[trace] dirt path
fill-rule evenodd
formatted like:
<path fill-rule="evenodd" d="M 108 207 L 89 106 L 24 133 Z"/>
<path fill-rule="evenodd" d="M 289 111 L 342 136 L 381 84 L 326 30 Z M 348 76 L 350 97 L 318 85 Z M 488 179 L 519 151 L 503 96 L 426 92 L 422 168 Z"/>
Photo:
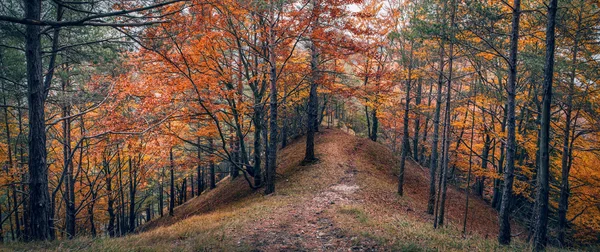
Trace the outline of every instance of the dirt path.
<path fill-rule="evenodd" d="M 320 162 L 305 168 L 309 169 L 317 167 L 320 169 L 327 166 L 320 164 L 333 164 L 334 167 L 328 166 L 338 174 L 337 181 L 301 201 L 279 209 L 271 214 L 268 219 L 256 223 L 247 236 L 239 238 L 238 244 L 247 243 L 260 251 L 367 251 L 376 250 L 376 242 L 349 236 L 334 224 L 330 215 L 336 205 L 349 205 L 359 200 L 355 193 L 360 189 L 356 182 L 355 177 L 357 172 L 352 159 L 351 150 L 355 149 L 356 141 L 346 140 L 322 144 L 320 150 Z M 315 176 L 327 176 L 325 175 L 315 174 Z"/>

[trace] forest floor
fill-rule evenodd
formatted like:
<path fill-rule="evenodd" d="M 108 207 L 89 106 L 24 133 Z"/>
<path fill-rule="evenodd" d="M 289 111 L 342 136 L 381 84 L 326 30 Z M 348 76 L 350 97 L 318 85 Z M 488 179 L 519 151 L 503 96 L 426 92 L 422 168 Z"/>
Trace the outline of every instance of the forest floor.
<path fill-rule="evenodd" d="M 7 250 L 44 250 L 53 251 L 76 250 L 101 251 L 321 251 L 436 251 L 458 250 L 463 251 L 522 250 L 527 246 L 517 239 L 511 247 L 498 247 L 495 237 L 498 229 L 497 212 L 481 200 L 473 197 L 470 203 L 466 238 L 462 235 L 465 195 L 463 190 L 450 185 L 448 192 L 446 224 L 443 228 L 432 229 L 433 217 L 425 212 L 427 203 L 428 185 L 428 171 L 412 161 L 408 162 L 405 177 L 405 195 L 401 198 L 397 193 L 397 159 L 385 146 L 347 133 L 341 130 L 325 129 L 316 136 L 316 151 L 319 161 L 310 165 L 301 165 L 304 154 L 305 138 L 298 138 L 280 152 L 278 158 L 276 193 L 264 197 L 262 190 L 251 191 L 244 179 L 226 180 L 218 184 L 217 188 L 201 195 L 176 208 L 174 216 L 156 219 L 141 227 L 139 233 L 121 238 L 79 238 L 74 240 L 24 244 L 20 243 L 8 245 Z M 523 229 L 515 223 L 514 234 Z"/>

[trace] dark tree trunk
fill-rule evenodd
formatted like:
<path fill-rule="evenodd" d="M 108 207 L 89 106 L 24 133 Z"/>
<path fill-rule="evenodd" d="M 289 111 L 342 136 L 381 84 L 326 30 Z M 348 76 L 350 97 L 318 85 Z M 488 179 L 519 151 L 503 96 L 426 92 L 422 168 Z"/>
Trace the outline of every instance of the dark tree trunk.
<path fill-rule="evenodd" d="M 277 138 L 278 128 L 277 119 L 278 117 L 277 87 L 277 65 L 275 51 L 275 32 L 273 29 L 273 23 L 269 31 L 269 41 L 268 48 L 270 72 L 269 76 L 270 88 L 270 126 L 269 124 L 270 131 L 268 153 L 268 169 L 265 180 L 266 184 L 265 190 L 265 194 L 270 194 L 275 192 L 275 181 L 277 150 L 278 142 Z"/>
<path fill-rule="evenodd" d="M 182 183 L 182 199 L 183 197 L 182 203 L 188 202 L 187 201 L 187 181 L 186 177 L 184 177 Z"/>
<path fill-rule="evenodd" d="M 254 167 L 250 175 L 252 175 L 254 179 L 254 185 L 257 187 L 261 186 L 262 182 L 261 162 L 262 162 L 261 158 L 262 148 L 261 138 L 263 123 L 263 115 L 264 117 L 263 110 L 264 106 L 260 103 L 262 102 L 259 98 L 255 97 L 255 105 L 254 110 L 253 121 L 255 126 L 254 139 L 254 163 L 253 165 Z"/>
<path fill-rule="evenodd" d="M 194 177 L 194 175 L 192 174 L 190 174 L 190 178 L 189 179 L 191 188 L 190 189 L 190 196 L 193 198 L 195 195 Z"/>
<path fill-rule="evenodd" d="M 447 191 L 447 184 L 450 155 L 449 150 L 451 139 L 451 132 L 452 128 L 451 123 L 451 103 L 453 67 L 454 30 L 455 24 L 456 2 L 453 0 L 451 1 L 452 7 L 451 14 L 450 37 L 448 38 L 449 42 L 449 58 L 448 77 L 446 91 L 444 132 L 443 156 L 440 180 L 441 179 L 440 197 L 440 201 L 438 204 L 438 214 L 436 215 L 437 225 L 442 226 L 444 225 L 445 215 L 445 207 Z"/>
<path fill-rule="evenodd" d="M 212 189 L 216 188 L 216 181 L 215 164 L 211 157 L 209 162 L 210 170 L 210 189 Z M 212 139 L 209 140 L 210 143 L 211 151 L 214 151 L 214 144 Z"/>
<path fill-rule="evenodd" d="M 470 142 L 469 148 L 472 150 L 469 153 L 469 166 L 467 175 L 467 179 L 465 189 L 466 198 L 465 201 L 465 209 L 463 221 L 463 237 L 467 237 L 467 225 L 469 209 L 469 196 L 471 176 L 472 167 L 473 145 L 474 136 L 475 120 L 475 111 L 476 105 L 474 100 L 473 103 L 471 127 L 471 131 Z"/>
<path fill-rule="evenodd" d="M 90 223 L 90 232 L 92 237 L 96 237 L 97 236 L 97 232 L 95 224 L 94 213 L 94 206 L 96 198 L 95 197 L 97 196 L 93 196 L 92 199 L 92 201 L 88 207 L 88 219 Z"/>
<path fill-rule="evenodd" d="M 284 90 L 283 94 L 282 103 L 281 102 L 283 112 L 282 115 L 283 119 L 283 123 L 281 133 L 281 143 L 282 141 L 281 147 L 282 149 L 286 147 L 288 143 L 287 143 L 289 127 L 289 114 L 287 105 L 287 101 L 288 89 L 284 82 Z"/>
<path fill-rule="evenodd" d="M 491 140 L 490 139 L 490 135 L 489 135 L 486 130 L 484 140 L 484 144 L 481 157 L 481 166 L 482 170 L 487 170 Z M 483 198 L 484 193 L 485 177 L 486 176 L 480 176 L 482 177 L 478 177 L 476 183 L 475 188 L 475 192 L 478 197 Z"/>
<path fill-rule="evenodd" d="M 13 160 L 13 156 L 11 146 L 11 137 L 9 124 L 9 120 L 8 105 L 6 100 L 7 94 L 3 95 L 4 114 L 4 118 L 7 146 L 8 146 L 7 150 L 8 166 L 10 170 L 14 168 Z M 19 212 L 18 213 L 19 206 L 17 192 L 16 188 L 15 183 L 11 183 L 10 188 L 12 192 L 12 197 L 13 207 L 12 212 L 13 210 L 15 218 L 16 234 L 16 238 L 13 233 L 13 240 L 20 240 L 21 234 L 21 229 L 20 225 Z M 7 198 L 10 197 L 10 192 L 7 188 Z M 14 179 L 14 175 L 10 175 L 11 179 Z M 2 89 L 4 92 L 4 85 L 2 85 Z M 11 222 L 11 230 L 12 228 L 12 220 Z"/>
<path fill-rule="evenodd" d="M 64 196 L 65 208 L 65 222 L 67 238 L 70 239 L 74 238 L 75 234 L 75 224 L 76 220 L 75 211 L 75 196 L 73 170 L 73 164 L 70 156 L 71 154 L 71 119 L 69 118 L 70 114 L 70 105 L 67 96 L 69 81 L 67 76 L 67 80 L 62 80 L 61 90 L 63 95 L 62 116 L 67 119 L 63 120 L 62 126 L 63 130 L 63 151 L 64 169 L 66 169 Z"/>
<path fill-rule="evenodd" d="M 377 110 L 375 109 L 374 108 L 371 112 L 371 117 L 372 125 L 370 139 L 375 142 L 377 141 L 378 133 L 378 125 Z"/>
<path fill-rule="evenodd" d="M 371 136 L 371 132 L 372 132 L 371 128 L 371 124 L 369 112 L 368 106 L 365 105 L 365 116 L 367 124 L 367 134 L 370 140 Z M 368 74 L 365 80 L 365 86 L 366 86 L 368 78 Z M 368 99 L 365 101 L 368 102 Z"/>
<path fill-rule="evenodd" d="M 422 143 L 420 151 L 420 155 L 419 159 L 421 162 L 421 164 L 426 164 L 425 156 L 426 146 L 428 136 L 429 126 L 430 116 L 428 113 L 425 119 L 425 123 L 423 128 L 424 133 L 422 139 Z M 433 90 L 434 82 L 431 82 L 428 94 L 428 102 L 427 107 L 431 107 L 432 99 L 432 94 Z"/>
<path fill-rule="evenodd" d="M 174 214 L 175 200 L 175 191 L 174 172 L 174 162 L 173 153 L 173 149 L 171 146 L 170 153 L 170 191 L 169 212 L 169 216 L 173 216 Z"/>
<path fill-rule="evenodd" d="M 27 229 L 30 233 L 29 238 L 33 240 L 47 240 L 52 238 L 50 227 L 50 222 L 53 221 L 50 216 L 50 198 L 48 190 L 48 173 L 46 163 L 46 139 L 45 130 L 44 97 L 45 89 L 42 80 L 42 66 L 41 49 L 40 26 L 36 25 L 26 25 L 25 36 L 25 53 L 27 64 L 27 71 L 29 123 L 29 156 L 28 160 L 29 174 L 29 201 L 28 210 L 30 227 Z M 24 0 L 25 10 L 25 18 L 32 20 L 40 20 L 41 16 L 41 0 Z"/>
<path fill-rule="evenodd" d="M 546 51 L 544 71 L 543 96 L 542 118 L 541 123 L 540 152 L 541 156 L 537 179 L 537 190 L 536 201 L 538 205 L 538 209 L 534 237 L 534 251 L 544 250 L 547 243 L 547 230 L 549 206 L 549 193 L 550 159 L 549 154 L 550 150 L 549 145 L 550 140 L 552 91 L 554 68 L 555 34 L 557 4 L 558 0 L 550 0 L 548 7 L 546 34 Z M 568 184 L 568 173 L 566 179 Z M 567 130 L 567 139 L 569 133 Z"/>
<path fill-rule="evenodd" d="M 572 63 L 572 67 L 570 77 L 568 94 L 566 98 L 566 106 L 565 117 L 566 124 L 563 133 L 563 149 L 561 161 L 561 179 L 560 194 L 558 212 L 558 233 L 557 238 L 560 246 L 565 246 L 566 236 L 568 225 L 567 215 L 569 204 L 570 188 L 569 181 L 569 177 L 572 159 L 572 149 L 569 147 L 573 145 L 572 141 L 575 139 L 570 139 L 572 119 L 573 103 L 573 98 L 575 90 L 575 82 L 577 71 L 577 60 L 579 48 L 579 41 L 584 3 L 584 0 L 580 0 L 580 9 L 573 48 Z M 574 133 L 576 127 L 574 125 L 573 131 Z"/>
<path fill-rule="evenodd" d="M 420 119 L 421 115 L 419 111 L 417 111 L 414 123 L 414 127 L 413 148 L 413 157 L 415 161 L 416 162 L 420 162 L 419 155 L 419 143 L 420 123 Z M 421 103 L 422 89 L 422 79 L 418 79 L 417 82 L 417 87 L 415 98 L 415 107 L 417 108 L 419 107 Z"/>
<path fill-rule="evenodd" d="M 494 179 L 494 183 L 492 203 L 492 207 L 499 211 L 500 211 L 500 207 L 502 199 L 502 183 L 501 179 Z M 500 152 L 500 156 L 498 162 L 497 174 L 502 177 L 505 161 L 506 155 L 506 145 L 505 141 L 499 141 L 501 142 L 499 150 Z M 503 119 L 501 123 L 501 131 L 502 133 L 506 132 L 507 114 L 508 110 L 504 107 Z M 495 156 L 495 146 L 492 150 L 492 156 Z"/>
<path fill-rule="evenodd" d="M 127 223 L 126 218 L 125 189 L 123 182 L 123 172 L 120 153 L 119 145 L 117 145 L 117 164 L 118 186 L 119 186 L 118 195 L 119 206 L 118 213 L 119 218 L 117 220 L 117 226 L 118 232 L 116 233 L 120 236 L 124 235 L 127 229 Z"/>
<path fill-rule="evenodd" d="M 434 214 L 436 190 L 436 171 L 438 164 L 438 156 L 439 136 L 440 116 L 441 112 L 442 92 L 444 80 L 444 71 L 445 39 L 441 39 L 440 46 L 440 51 L 439 55 L 440 59 L 439 66 L 438 82 L 436 100 L 436 104 L 433 123 L 434 125 L 433 135 L 431 151 L 430 167 L 430 178 L 429 195 L 427 211 L 428 214 Z M 442 23 L 442 27 L 446 27 L 446 18 L 447 4 L 448 3 L 444 2 L 443 10 L 441 15 Z"/>
<path fill-rule="evenodd" d="M 411 46 L 409 59 L 408 74 L 408 78 L 406 82 L 405 97 L 405 103 L 403 121 L 402 151 L 401 155 L 399 171 L 398 180 L 398 193 L 401 197 L 403 195 L 403 191 L 404 175 L 406 159 L 410 148 L 409 143 L 409 118 L 408 114 L 410 109 L 410 97 L 412 77 L 414 42 L 411 42 Z"/>
<path fill-rule="evenodd" d="M 113 194 L 112 187 L 112 175 L 110 169 L 110 165 L 108 161 L 109 160 L 104 160 L 103 165 L 104 165 L 106 180 L 107 202 L 107 209 L 109 217 L 109 221 L 107 229 L 108 232 L 110 237 L 115 237 L 115 222 L 114 201 L 114 197 L 111 195 Z"/>
<path fill-rule="evenodd" d="M 202 172 L 202 166 L 200 165 L 201 155 L 201 151 L 200 147 L 198 147 L 197 150 L 198 165 L 197 166 L 197 189 L 198 189 L 197 193 L 198 197 L 202 192 L 204 188 L 203 181 L 204 178 Z M 197 137 L 197 142 L 198 146 L 200 146 L 200 137 Z"/>
<path fill-rule="evenodd" d="M 163 217 L 164 213 L 164 188 L 163 190 L 164 184 L 164 179 L 165 175 L 164 170 L 164 166 L 161 171 L 161 176 L 159 186 L 159 208 L 160 216 Z"/>
<path fill-rule="evenodd" d="M 317 111 L 319 111 L 319 107 L 320 108 L 320 112 L 318 112 L 318 116 L 317 119 L 315 127 L 315 132 L 319 132 L 319 128 L 325 116 L 325 109 L 328 105 L 328 101 L 327 96 L 326 94 L 323 94 L 323 104 L 320 106 L 318 106 L 318 101 L 317 104 Z"/>
<path fill-rule="evenodd" d="M 513 189 L 514 177 L 516 144 L 515 123 L 515 100 L 516 92 L 517 70 L 517 56 L 519 33 L 519 26 L 521 11 L 521 5 L 520 0 L 513 0 L 513 7 L 511 37 L 510 43 L 509 68 L 509 76 L 506 91 L 507 89 L 507 123 L 506 158 L 506 166 L 504 172 L 504 185 L 502 193 L 502 199 L 500 207 L 500 225 L 498 237 L 499 243 L 505 245 L 509 244 L 511 240 L 511 233 L 510 220 Z"/>
<path fill-rule="evenodd" d="M 308 121 L 308 125 L 305 156 L 303 163 L 310 163 L 315 162 L 316 158 L 314 150 L 314 138 L 316 130 L 315 128 L 317 119 L 318 103 L 318 90 L 317 92 L 318 84 L 318 53 L 315 45 L 312 42 L 311 47 L 311 79 L 307 113 Z"/>
<path fill-rule="evenodd" d="M 136 225 L 135 221 L 136 213 L 136 202 L 135 198 L 137 189 L 137 170 L 132 167 L 132 161 L 130 156 L 128 160 L 130 181 L 129 192 L 129 197 L 130 201 L 129 210 L 129 221 L 128 232 L 132 233 L 135 229 Z"/>

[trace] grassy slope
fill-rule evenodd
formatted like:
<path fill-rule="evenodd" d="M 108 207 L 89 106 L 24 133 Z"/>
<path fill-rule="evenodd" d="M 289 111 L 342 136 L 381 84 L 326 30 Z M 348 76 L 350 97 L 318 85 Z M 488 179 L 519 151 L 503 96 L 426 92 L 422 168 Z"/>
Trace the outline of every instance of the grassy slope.
<path fill-rule="evenodd" d="M 469 250 L 486 251 L 499 249 L 495 240 L 497 225 L 497 213 L 477 198 L 471 201 L 469 224 L 469 234 L 465 240 L 460 233 L 464 207 L 464 194 L 456 188 L 449 187 L 448 215 L 449 225 L 439 230 L 432 229 L 432 217 L 425 213 L 428 180 L 427 171 L 410 161 L 405 176 L 405 197 L 400 197 L 395 193 L 397 182 L 392 170 L 396 170 L 396 160 L 387 148 L 377 143 L 352 136 L 338 130 L 326 130 L 317 136 L 318 163 L 307 166 L 300 166 L 304 151 L 304 139 L 299 139 L 280 152 L 278 160 L 277 193 L 263 197 L 262 190 L 251 192 L 242 177 L 233 182 L 227 181 L 220 183 L 216 189 L 193 199 L 176 209 L 175 216 L 155 220 L 143 227 L 144 232 L 121 238 L 81 238 L 71 241 L 9 244 L 6 250 L 43 250 L 58 251 L 71 250 L 120 251 L 124 250 L 147 251 L 251 250 L 255 249 L 268 251 L 291 250 L 386 250 Z M 525 247 L 518 241 L 511 247 L 505 247 L 500 250 L 519 250 Z"/>

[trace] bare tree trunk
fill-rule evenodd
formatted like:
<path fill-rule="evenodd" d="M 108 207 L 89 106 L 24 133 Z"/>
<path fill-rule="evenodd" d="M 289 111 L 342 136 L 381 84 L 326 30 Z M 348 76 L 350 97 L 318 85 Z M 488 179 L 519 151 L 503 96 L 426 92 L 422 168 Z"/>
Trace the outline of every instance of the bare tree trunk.
<path fill-rule="evenodd" d="M 566 124 L 563 133 L 563 149 L 561 161 L 561 182 L 559 203 L 558 216 L 558 239 L 560 246 L 565 246 L 566 234 L 568 226 L 567 214 L 569 205 L 570 188 L 569 181 L 570 166 L 572 159 L 572 149 L 570 148 L 574 139 L 570 140 L 572 117 L 572 106 L 575 89 L 575 81 L 578 68 L 577 67 L 578 62 L 577 60 L 579 48 L 579 41 L 583 12 L 584 0 L 580 0 L 580 9 L 573 48 L 572 63 L 572 68 L 570 76 L 568 95 L 566 99 L 566 106 L 565 117 Z M 573 131 L 575 131 L 575 127 L 573 127 Z"/>
<path fill-rule="evenodd" d="M 119 192 L 118 190 L 119 196 L 119 206 L 120 217 L 118 222 L 119 232 L 118 231 L 119 236 L 125 235 L 128 229 L 128 223 L 126 215 L 127 209 L 125 194 L 125 186 L 123 182 L 123 169 L 124 165 L 122 165 L 121 161 L 120 152 L 118 149 L 117 160 L 118 174 Z"/>
<path fill-rule="evenodd" d="M 452 128 L 451 123 L 451 103 L 453 67 L 454 30 L 455 26 L 455 22 L 456 4 L 455 0 L 451 0 L 451 5 L 452 3 L 451 18 L 449 44 L 449 64 L 445 106 L 445 117 L 443 142 L 444 140 L 443 149 L 443 156 L 441 173 L 440 180 L 441 178 L 440 199 L 438 206 L 439 210 L 436 216 L 438 226 L 443 226 L 444 224 L 446 196 L 447 188 L 448 170 L 450 157 L 449 148 L 451 140 L 451 132 Z"/>
<path fill-rule="evenodd" d="M 371 110 L 371 119 L 372 123 L 371 134 L 370 139 L 375 142 L 377 141 L 378 132 L 378 123 L 377 112 L 377 108 L 376 110 L 375 108 Z"/>
<path fill-rule="evenodd" d="M 216 181 L 215 164 L 213 159 L 212 161 L 212 157 L 209 162 L 210 172 L 210 189 L 212 189 L 216 188 Z M 210 147 L 212 153 L 214 150 L 214 142 L 212 138 L 210 138 L 209 141 Z"/>
<path fill-rule="evenodd" d="M 425 119 L 425 123 L 423 128 L 424 134 L 423 134 L 419 160 L 420 160 L 421 164 L 426 164 L 425 154 L 429 128 L 430 115 L 428 114 L 427 114 Z M 428 102 L 427 107 L 431 107 L 432 99 L 432 95 L 434 83 L 432 81 L 430 84 L 428 96 Z"/>
<path fill-rule="evenodd" d="M 547 230 L 549 206 L 549 187 L 550 159 L 549 154 L 550 150 L 549 146 L 550 142 L 550 129 L 552 94 L 554 67 L 555 36 L 556 16 L 558 0 L 550 0 L 548 7 L 546 34 L 546 56 L 544 70 L 544 81 L 543 88 L 544 92 L 543 101 L 541 127 L 540 150 L 541 157 L 540 164 L 538 171 L 536 203 L 538 203 L 536 225 L 534 235 L 534 251 L 540 251 L 545 249 L 547 242 Z M 566 179 L 568 180 L 568 174 Z"/>
<path fill-rule="evenodd" d="M 306 145 L 305 157 L 303 163 L 309 164 L 316 160 L 314 149 L 314 138 L 316 130 L 315 128 L 317 119 L 318 101 L 318 94 L 317 92 L 319 75 L 318 74 L 318 53 L 314 41 L 311 45 L 311 79 L 307 113 L 308 119 L 308 127 Z"/>
<path fill-rule="evenodd" d="M 269 31 L 269 40 L 268 47 L 270 71 L 270 122 L 270 130 L 268 154 L 268 169 L 265 180 L 266 183 L 265 194 L 272 194 L 275 190 L 275 184 L 276 162 L 278 141 L 277 138 L 278 129 L 277 118 L 278 113 L 277 90 L 277 65 L 275 51 L 275 38 L 274 23 L 271 23 Z M 270 21 L 274 22 L 274 20 Z"/>
<path fill-rule="evenodd" d="M 282 149 L 286 147 L 287 145 L 288 133 L 289 125 L 288 127 L 289 121 L 289 114 L 287 104 L 287 97 L 288 93 L 287 84 L 286 86 L 284 82 L 284 90 L 282 102 L 283 116 L 283 122 L 281 135 L 282 133 L 281 140 L 282 143 L 281 146 Z"/>
<path fill-rule="evenodd" d="M 404 175 L 406 159 L 410 148 L 409 143 L 409 118 L 408 114 L 410 109 L 410 97 L 412 77 L 413 60 L 414 42 L 411 42 L 410 47 L 411 45 L 410 52 L 408 70 L 408 78 L 406 82 L 405 97 L 405 103 L 403 121 L 403 127 L 402 150 L 399 169 L 398 182 L 398 193 L 401 197 L 403 195 L 403 191 Z"/>
<path fill-rule="evenodd" d="M 189 178 L 191 189 L 190 187 L 191 191 L 189 192 L 191 192 L 190 196 L 193 198 L 195 195 L 194 177 L 194 175 L 192 174 L 190 174 L 190 178 Z"/>
<path fill-rule="evenodd" d="M 10 132 L 9 121 L 8 105 L 6 100 L 7 94 L 3 94 L 4 115 L 4 119 L 7 145 L 7 149 L 8 167 L 7 173 L 14 168 L 13 157 L 11 146 L 11 142 L 12 140 Z M 13 239 L 20 240 L 21 234 L 20 222 L 18 210 L 19 206 L 17 197 L 17 191 L 14 181 L 10 186 L 12 193 L 13 210 L 15 218 L 16 233 L 16 237 L 13 236 Z M 10 197 L 10 192 L 7 188 L 7 198 Z M 2 86 L 2 90 L 5 91 L 4 84 Z M 15 175 L 10 175 L 13 180 Z M 11 226 L 12 228 L 12 221 Z"/>
<path fill-rule="evenodd" d="M 519 32 L 519 26 L 521 11 L 521 5 L 520 0 L 513 0 L 513 7 L 511 37 L 510 43 L 509 68 L 509 76 L 506 91 L 507 89 L 507 125 L 508 131 L 506 143 L 506 166 L 504 172 L 504 185 L 502 193 L 502 199 L 500 207 L 500 225 L 498 237 L 499 243 L 505 245 L 509 244 L 511 240 L 511 233 L 510 220 L 513 189 L 515 162 L 516 139 L 515 126 L 515 102 L 516 92 L 517 70 L 517 59 Z"/>
<path fill-rule="evenodd" d="M 494 184 L 492 200 L 492 207 L 499 211 L 500 211 L 500 207 L 502 199 L 502 181 L 499 179 L 494 179 Z M 500 176 L 503 174 L 503 170 L 505 166 L 506 142 L 504 141 L 499 141 L 501 142 L 499 150 L 500 152 L 500 156 L 498 162 L 497 174 Z M 501 131 L 502 133 L 506 132 L 507 116 L 507 112 L 508 112 L 506 108 L 504 108 L 503 119 L 501 123 Z M 492 150 L 493 154 L 492 155 L 494 158 L 496 149 L 495 146 Z"/>
<path fill-rule="evenodd" d="M 471 127 L 470 146 L 468 147 L 472 150 L 469 153 L 469 166 L 467 175 L 467 179 L 465 189 L 466 198 L 465 201 L 465 209 L 463 223 L 463 237 L 465 237 L 466 239 L 467 233 L 467 224 L 469 208 L 469 198 L 470 184 L 472 167 L 473 145 L 474 136 L 475 118 L 475 110 L 476 106 L 475 101 L 472 101 L 473 103 Z"/>
<path fill-rule="evenodd" d="M 115 237 L 115 217 L 114 208 L 113 203 L 114 205 L 114 200 L 112 188 L 112 175 L 110 169 L 110 165 L 108 161 L 105 156 L 103 163 L 106 179 L 107 202 L 107 209 L 109 216 L 109 221 L 107 230 L 109 234 L 110 237 Z"/>
<path fill-rule="evenodd" d="M 442 95 L 443 84 L 444 78 L 444 66 L 445 44 L 445 39 L 442 38 L 440 42 L 440 51 L 439 55 L 440 59 L 439 66 L 438 84 L 437 89 L 436 104 L 433 122 L 434 126 L 432 144 L 431 150 L 430 169 L 430 179 L 429 196 L 427 212 L 429 214 L 434 214 L 436 190 L 436 185 L 435 187 L 436 179 L 435 180 L 438 163 L 439 129 L 441 109 Z M 442 14 L 440 18 L 442 19 L 442 27 L 446 27 L 446 20 L 447 2 L 444 2 Z"/>
<path fill-rule="evenodd" d="M 96 193 L 92 193 L 92 198 L 90 203 L 88 206 L 88 219 L 90 223 L 90 230 L 92 238 L 97 236 L 97 232 L 95 224 L 94 211 L 95 202 L 97 195 L 96 197 Z"/>
<path fill-rule="evenodd" d="M 200 165 L 201 155 L 201 151 L 200 147 L 198 147 L 197 150 L 198 165 L 197 166 L 197 189 L 198 189 L 197 193 L 198 197 L 202 192 L 204 188 L 203 181 L 204 178 L 202 172 L 202 166 Z M 200 146 L 200 137 L 197 137 L 197 142 L 198 146 Z"/>
<path fill-rule="evenodd" d="M 414 114 L 416 115 L 414 123 L 414 131 L 415 131 L 413 139 L 413 157 L 415 161 L 416 162 L 420 162 L 419 155 L 419 142 L 420 124 L 420 120 L 421 116 L 420 111 L 418 111 Z M 417 88 L 415 98 L 415 107 L 417 108 L 419 107 L 421 103 L 422 89 L 422 80 L 420 77 L 417 81 Z"/>
<path fill-rule="evenodd" d="M 132 168 L 132 160 L 130 155 L 128 160 L 129 170 L 129 177 L 130 175 L 129 182 L 130 183 L 129 190 L 129 196 L 130 200 L 129 211 L 129 221 L 128 232 L 132 233 L 135 229 L 136 204 L 135 197 L 136 197 L 137 185 L 138 181 L 137 180 L 137 169 Z"/>
<path fill-rule="evenodd" d="M 173 149 L 171 146 L 170 151 L 170 192 L 169 211 L 169 216 L 173 216 L 174 214 L 175 200 L 175 196 L 174 167 Z"/>
<path fill-rule="evenodd" d="M 254 110 L 253 121 L 255 126 L 254 139 L 254 160 L 253 169 L 251 174 L 254 178 L 254 185 L 257 187 L 261 186 L 262 182 L 261 159 L 262 147 L 261 138 L 263 123 L 263 115 L 264 117 L 263 110 L 264 106 L 261 104 L 261 100 L 255 96 Z"/>
<path fill-rule="evenodd" d="M 159 206 L 160 216 L 163 217 L 164 213 L 164 188 L 163 190 L 164 184 L 164 176 L 165 178 L 164 166 L 161 171 L 161 174 L 159 186 Z"/>
<path fill-rule="evenodd" d="M 70 115 L 70 103 L 67 95 L 69 83 L 68 70 L 67 71 L 67 77 L 60 82 L 62 82 L 61 89 L 63 97 L 62 106 L 62 116 L 67 119 L 62 121 L 63 137 L 63 151 L 64 169 L 66 169 L 64 196 L 65 210 L 65 222 L 67 238 L 70 239 L 74 238 L 75 234 L 75 203 L 73 169 L 73 164 L 70 157 L 71 151 L 71 121 L 69 117 Z"/>
<path fill-rule="evenodd" d="M 25 36 L 25 53 L 27 64 L 27 71 L 29 123 L 29 156 L 28 160 L 29 174 L 29 220 L 30 228 L 28 228 L 29 236 L 32 240 L 47 240 L 52 238 L 50 227 L 51 218 L 50 213 L 50 199 L 48 189 L 48 173 L 46 163 L 46 137 L 45 132 L 44 97 L 45 89 L 42 80 L 42 66 L 41 49 L 40 26 L 36 25 L 26 25 Z M 41 16 L 41 0 L 24 0 L 25 12 L 25 18 L 32 20 L 40 20 Z"/>
<path fill-rule="evenodd" d="M 486 128 L 485 130 L 484 128 L 484 144 L 481 157 L 481 166 L 482 170 L 487 170 L 490 148 L 491 140 Z M 475 191 L 476 195 L 482 199 L 484 194 L 485 176 L 480 176 L 482 177 L 476 178 Z M 483 119 L 485 122 L 485 113 L 483 113 L 484 118 Z"/>

